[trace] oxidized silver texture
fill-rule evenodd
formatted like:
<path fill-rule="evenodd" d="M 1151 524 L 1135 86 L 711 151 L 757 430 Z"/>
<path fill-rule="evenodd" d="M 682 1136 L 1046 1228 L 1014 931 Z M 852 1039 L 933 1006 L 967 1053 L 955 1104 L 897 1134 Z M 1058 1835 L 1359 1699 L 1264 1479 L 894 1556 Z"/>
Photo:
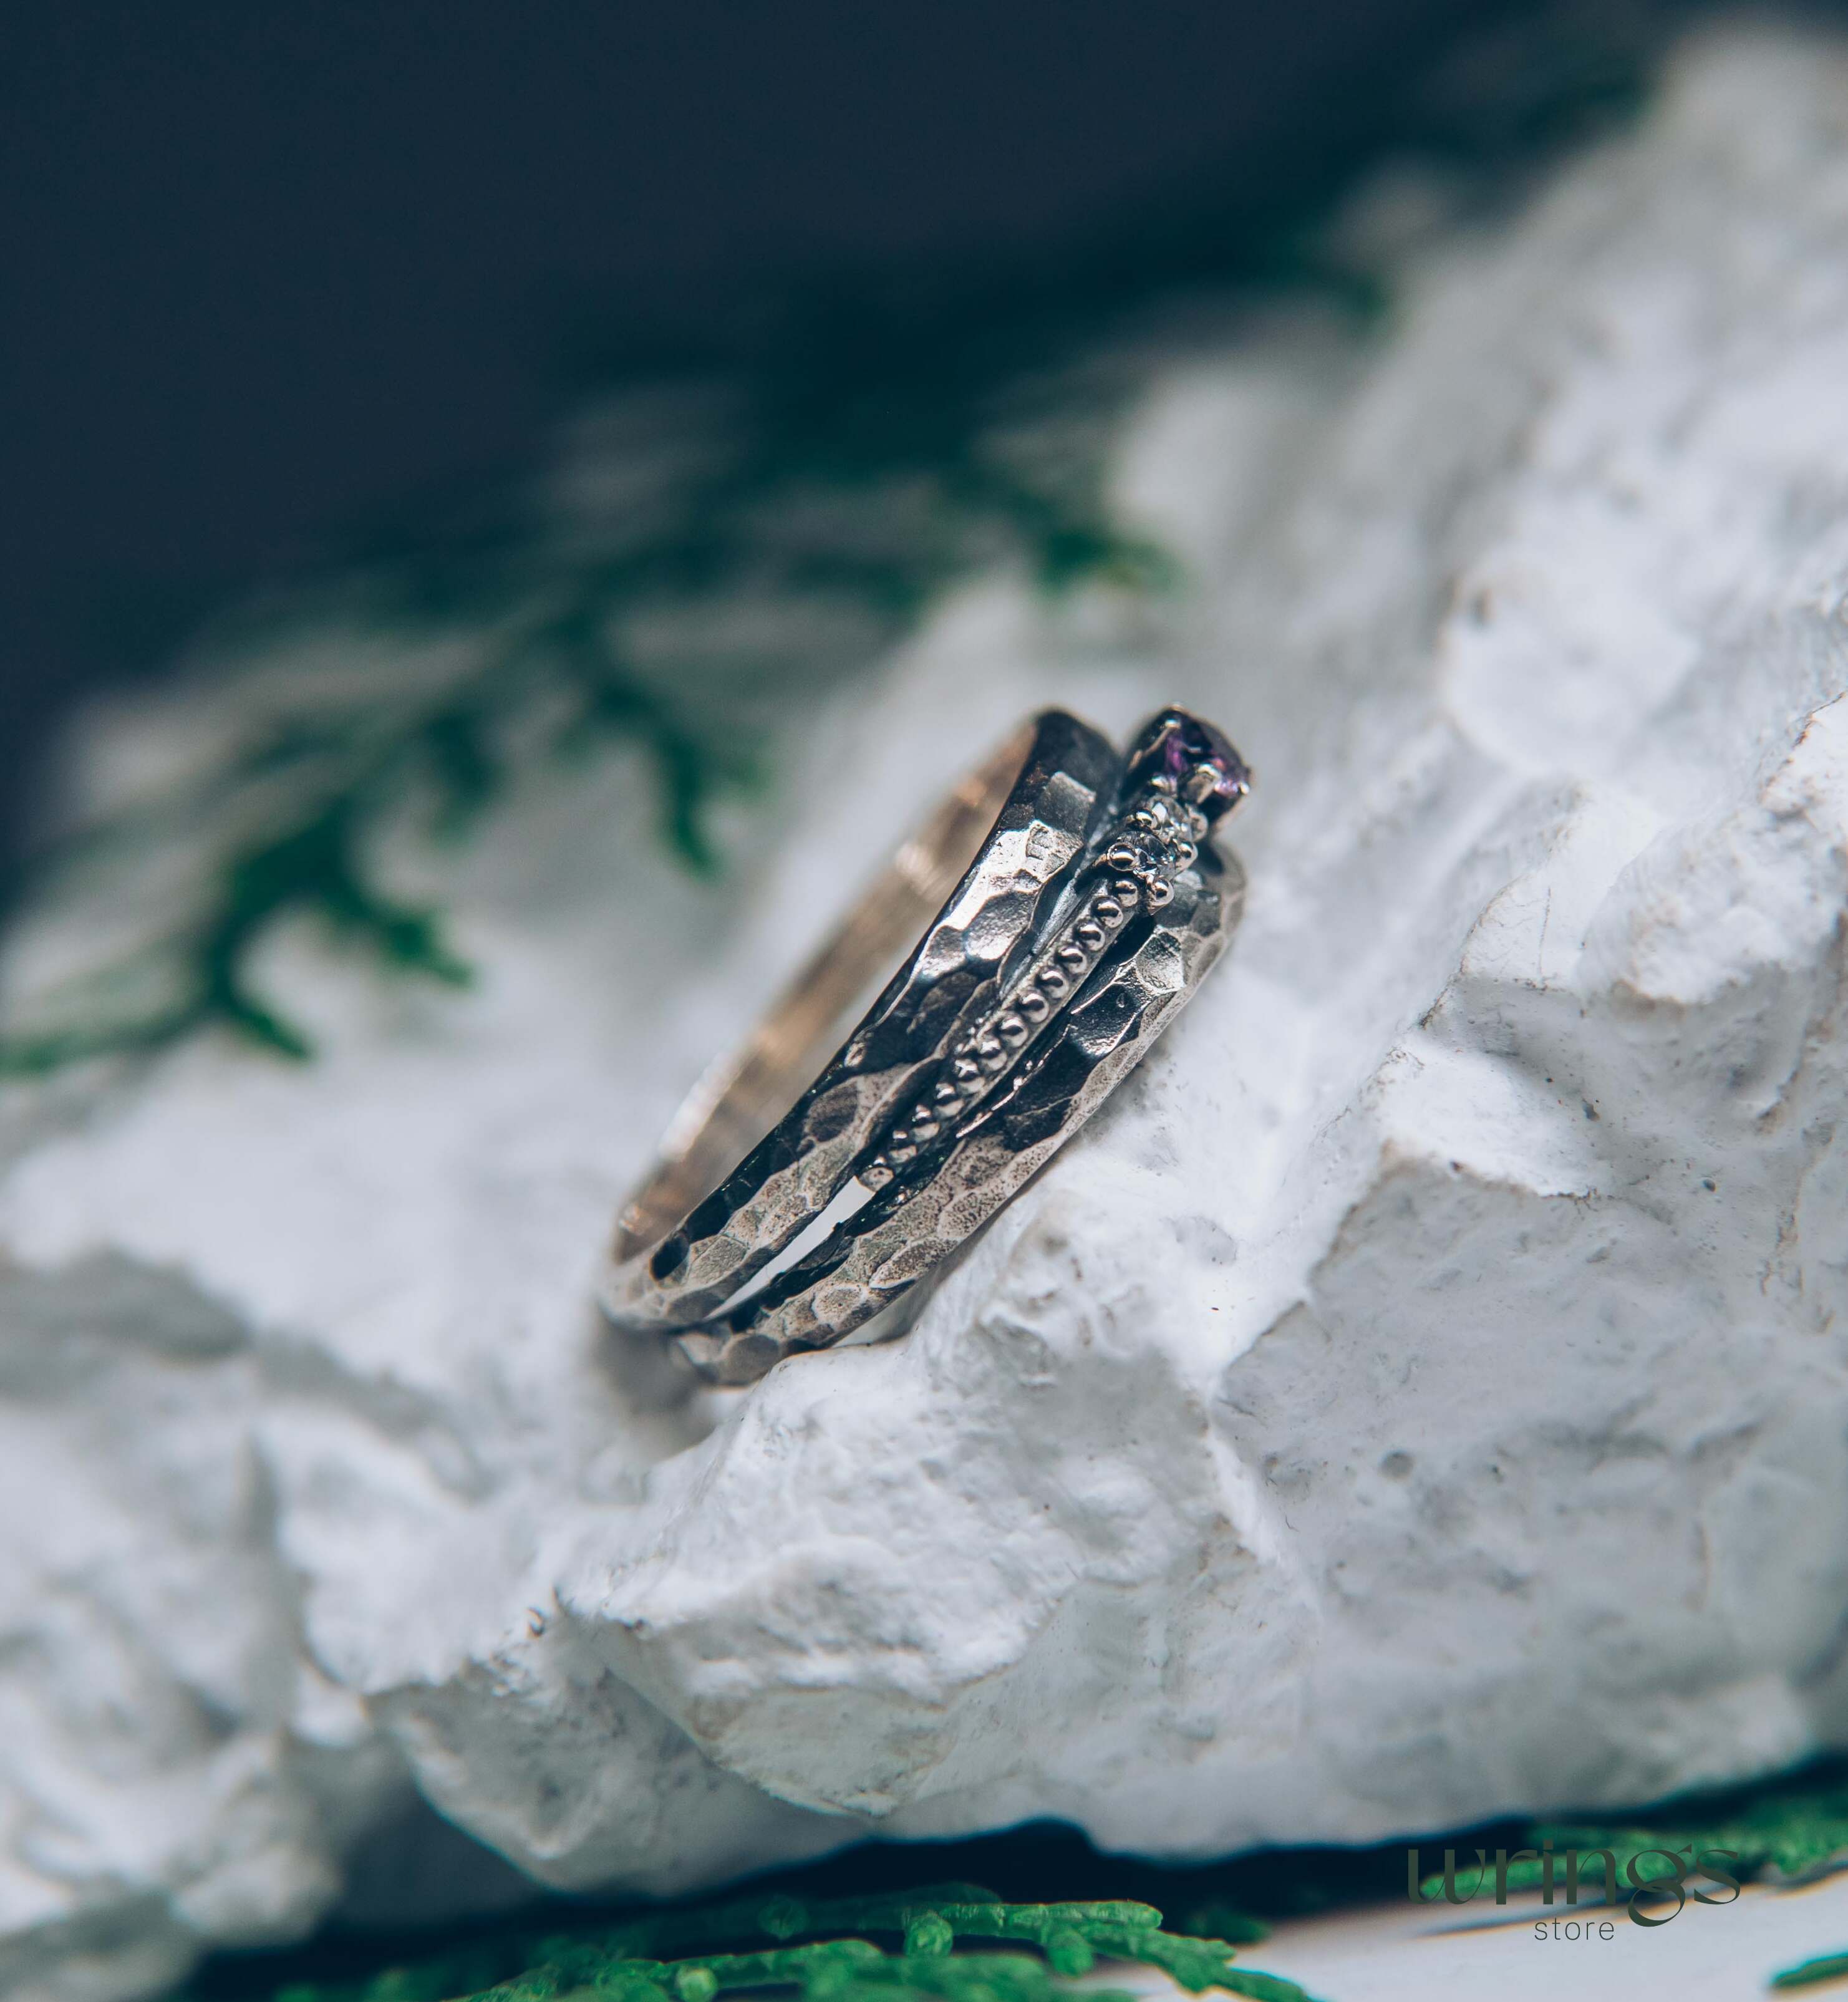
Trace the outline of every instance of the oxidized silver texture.
<path fill-rule="evenodd" d="M 671 1338 L 701 1376 L 724 1384 L 749 1383 L 787 1355 L 831 1346 L 884 1309 L 944 1261 L 1016 1194 L 1142 1058 L 1220 955 L 1242 909 L 1243 871 L 1211 838 L 1212 825 L 1246 797 L 1250 775 L 1229 742 L 1185 711 L 1169 708 L 1152 719 L 1121 757 L 1091 727 L 1058 710 L 1039 716 L 1026 762 L 980 852 L 905 964 L 819 1076 L 763 1141 L 664 1238 L 638 1248 L 619 1235 L 605 1306 L 617 1325 Z M 790 1247 L 835 1205 L 838 1219 L 821 1240 L 787 1263 Z"/>

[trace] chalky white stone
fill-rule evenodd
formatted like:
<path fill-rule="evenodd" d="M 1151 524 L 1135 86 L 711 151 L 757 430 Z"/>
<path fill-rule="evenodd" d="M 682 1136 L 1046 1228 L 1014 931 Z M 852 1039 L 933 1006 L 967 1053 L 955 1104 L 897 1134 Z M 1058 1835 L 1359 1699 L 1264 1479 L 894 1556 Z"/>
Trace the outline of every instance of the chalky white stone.
<path fill-rule="evenodd" d="M 727 884 L 694 886 L 651 849 L 632 771 L 535 777 L 459 861 L 394 843 L 398 879 L 440 889 L 483 982 L 469 995 L 391 985 L 292 936 L 265 968 L 323 1048 L 301 1069 L 218 1040 L 0 1094 L 0 1987 L 61 2002 L 151 1993 L 204 1944 L 288 1935 L 335 1903 L 353 1845 L 403 1814 L 407 1775 L 444 1815 L 550 1884 L 673 1889 L 880 1832 L 940 1835 L 1055 1814 L 1113 1846 L 1191 1855 L 1261 1841 L 1364 1840 L 1519 1808 L 1624 1802 L 1848 1742 L 1848 58 L 1790 33 L 1710 38 L 1686 53 L 1638 132 L 1573 161 L 1515 217 L 1397 240 L 1398 314 L 1369 347 L 1296 319 L 1159 371 L 1116 467 L 1123 506 L 1191 563 L 1194 591 L 1159 611 L 1046 610 L 1005 577 L 966 591 L 889 666 L 812 713 Z M 1034 704 L 1055 700 L 1120 729 L 1170 696 L 1226 724 L 1260 774 L 1238 834 L 1251 901 L 1230 957 L 1138 1077 L 950 1271 L 903 1339 L 787 1362 L 751 1392 L 685 1397 L 645 1349 L 611 1344 L 588 1307 L 604 1233 L 678 1094 L 807 946 L 790 913 L 828 908 L 882 837 Z M 92 732 L 93 785 L 209 755 L 241 685 L 179 692 Z M 108 881 L 13 940 L 9 978 L 26 985 L 108 906 Z M 1380 194 L 1353 225 L 1383 232 L 1420 205 Z"/>

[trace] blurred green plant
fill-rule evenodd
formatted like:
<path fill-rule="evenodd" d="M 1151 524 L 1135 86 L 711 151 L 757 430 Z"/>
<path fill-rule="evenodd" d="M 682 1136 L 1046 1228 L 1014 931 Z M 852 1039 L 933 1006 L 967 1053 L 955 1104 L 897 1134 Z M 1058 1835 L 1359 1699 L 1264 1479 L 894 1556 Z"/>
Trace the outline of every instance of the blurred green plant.
<path fill-rule="evenodd" d="M 970 425 L 966 462 L 933 469 L 924 526 L 893 547 L 853 549 L 832 523 L 805 542 L 764 525 L 831 470 L 814 456 L 828 440 L 828 412 L 815 409 L 804 465 L 790 437 L 759 438 L 669 501 L 659 518 L 625 546 L 585 552 L 539 518 L 464 550 L 436 535 L 421 552 L 371 553 L 343 574 L 340 619 L 415 644 L 448 632 L 475 637 L 474 657 L 434 686 L 389 689 L 257 727 L 208 784 L 228 828 L 206 891 L 170 949 L 177 966 L 153 1005 L 136 1011 L 96 1006 L 132 969 L 109 968 L 51 1027 L 0 1035 L 0 1076 L 44 1072 L 90 1055 L 155 1049 L 213 1024 L 231 1027 L 287 1057 L 309 1053 L 305 1034 L 253 989 L 253 953 L 282 919 L 307 914 L 369 948 L 383 965 L 459 985 L 469 978 L 432 912 L 403 905 L 382 884 L 370 845 L 381 821 L 420 786 L 435 796 L 439 832 L 465 833 L 500 792 L 518 757 L 532 755 L 522 726 L 543 717 L 545 750 L 568 756 L 618 743 L 639 751 L 654 774 L 664 842 L 695 872 L 717 867 L 707 813 L 714 797 L 748 778 L 752 762 L 735 734 L 675 698 L 668 675 L 640 660 L 628 629 L 687 604 L 710 606 L 723 595 L 849 600 L 883 638 L 915 616 L 941 584 L 968 566 L 982 529 L 999 527 L 1053 589 L 1093 575 L 1147 581 L 1162 574 L 1156 553 L 1114 530 L 1087 501 L 981 465 Z M 90 825 L 34 860 L 36 873 L 150 837 L 199 813 L 196 780 L 177 795 Z M 831 469 L 839 483 L 888 487 L 907 473 L 904 438 L 866 441 L 866 460 Z M 267 615 L 284 626 L 317 616 L 305 594 Z M 282 802 L 249 826 L 243 803 L 264 793 Z M 237 623 L 236 644 L 260 644 L 248 618 Z"/>
<path fill-rule="evenodd" d="M 1131 351 L 1164 298 L 1313 293 L 1358 323 L 1381 309 L 1379 277 L 1333 249 L 1327 221 L 1355 177 L 1389 154 L 1415 157 L 1448 176 L 1462 201 L 1498 198 L 1522 166 L 1637 99 L 1659 23 L 1548 8 L 1393 78 L 1369 77 L 1326 131 L 1306 135 L 1280 180 L 1287 195 L 1172 203 L 1083 246 L 973 281 L 881 297 L 811 291 L 794 311 L 749 319 L 734 338 L 664 358 L 583 343 L 598 387 L 701 411 L 641 454 L 659 467 L 627 500 L 561 501 L 557 467 L 493 482 L 469 504 L 411 512 L 312 579 L 219 623 L 217 645 L 233 660 L 316 625 L 410 647 L 449 639 L 465 657 L 436 681 L 386 672 L 361 696 L 279 718 L 257 710 L 218 769 L 65 835 L 28 859 L 5 900 L 57 897 L 61 870 L 179 829 L 210 861 L 200 886 L 160 936 L 37 997 L 26 1018 L 0 1025 L 0 1078 L 40 1074 L 89 1058 L 152 1052 L 219 1026 L 291 1058 L 309 1053 L 303 1030 L 256 988 L 255 957 L 283 922 L 307 916 L 359 944 L 382 966 L 455 985 L 469 977 L 435 913 L 396 898 L 379 875 L 378 831 L 420 788 L 436 796 L 439 828 L 453 835 L 474 824 L 532 751 L 625 746 L 651 771 L 666 843 L 693 870 L 716 866 L 710 808 L 753 769 L 710 671 L 737 644 L 714 609 L 782 604 L 856 622 L 859 658 L 888 644 L 952 582 L 978 567 L 1013 560 L 1055 593 L 1097 579 L 1142 589 L 1173 581 L 1170 565 L 1111 515 L 1099 476 L 1112 421 L 1142 377 Z M 659 646 L 660 630 L 706 615 L 692 662 Z M 779 671 L 773 650 L 729 667 L 759 677 Z"/>
<path fill-rule="evenodd" d="M 1597 1822 L 1535 1823 L 1523 1838 L 1530 1847 L 1550 1840 L 1557 1850 L 1610 1849 L 1622 1875 L 1633 1860 L 1664 1852 L 1729 1851 L 1734 1859 L 1729 1870 L 1742 1882 L 1766 1878 L 1791 1880 L 1806 1878 L 1831 1867 L 1848 1853 L 1848 1777 L 1836 1769 L 1825 1775 L 1806 1774 L 1747 1790 L 1669 1803 L 1649 1814 L 1616 1824 Z M 1510 1888 L 1538 1886 L 1543 1880 L 1539 1863 L 1511 1864 Z"/>
<path fill-rule="evenodd" d="M 973 364 L 918 353 L 869 364 L 867 349 L 835 333 L 833 346 L 804 348 L 803 365 L 766 363 L 696 443 L 709 447 L 691 476 L 657 478 L 627 510 L 565 516 L 529 496 L 492 518 L 431 526 L 413 542 L 357 550 L 330 582 L 226 623 L 219 647 L 260 651 L 266 639 L 322 623 L 415 646 L 453 635 L 469 657 L 433 686 L 427 674 L 281 720 L 261 719 L 206 787 L 227 828 L 207 888 L 171 947 L 176 968 L 152 1006 L 99 1006 L 133 969 L 109 968 L 51 1027 L 0 1036 L 0 1075 L 42 1072 L 89 1056 L 158 1048 L 212 1024 L 229 1026 L 288 1057 L 308 1054 L 305 1034 L 253 989 L 253 954 L 283 919 L 310 915 L 369 948 L 383 965 L 458 984 L 469 978 L 434 914 L 395 899 L 380 881 L 371 846 L 379 822 L 419 786 L 434 794 L 440 832 L 464 833 L 497 797 L 542 717 L 542 749 L 568 755 L 617 743 L 639 751 L 652 771 L 665 842 L 694 871 L 714 869 L 710 803 L 752 769 L 737 733 L 675 692 L 687 666 L 651 661 L 637 629 L 671 617 L 777 605 L 859 617 L 863 647 L 889 643 L 947 583 L 980 562 L 1011 554 L 1055 592 L 1093 577 L 1144 586 L 1167 576 L 1159 553 L 1111 523 L 1097 497 L 1093 467 L 1014 468 L 978 410 L 988 384 Z M 195 779 L 171 797 L 86 826 L 33 860 L 37 874 L 197 819 L 201 789 Z M 240 808 L 260 794 L 283 802 L 254 816 Z M 705 667 L 727 643 L 706 644 Z"/>
<path fill-rule="evenodd" d="M 554 1900 L 473 1929 L 378 1949 L 350 1934 L 331 1956 L 328 1944 L 213 1961 L 174 2002 L 551 2002 L 617 1996 L 626 2002 L 714 2002 L 723 1989 L 786 1989 L 811 2002 L 892 2002 L 896 1995 L 950 2002 L 1077 2002 L 1067 1983 L 1086 1978 L 1085 1997 L 1118 1998 L 1088 1981 L 1114 1962 L 1159 1969 L 1184 1990 L 1306 2002 L 1294 1983 L 1239 1965 L 1234 1950 L 1263 1942 L 1270 1930 L 1260 1914 L 1300 1917 L 1356 1904 L 1395 1905 L 1405 1896 L 1406 1845 L 1396 1842 L 1366 1850 L 1272 1851 L 1180 1868 L 1097 1854 L 1072 1832 L 1041 1828 L 955 1846 L 957 1861 L 999 1869 L 1010 1892 L 1030 1896 L 1046 1885 L 1123 1885 L 1180 1910 L 1184 1931 L 1167 1931 L 1161 1910 L 1139 1896 L 1021 1903 L 961 1883 L 862 1892 L 871 1851 L 853 1851 L 790 1872 L 781 1889 L 611 1916 Z M 1686 1797 L 1610 1819 L 1504 1823 L 1435 1840 L 1472 1846 L 1613 1850 L 1621 1882 L 1631 1857 L 1658 1861 L 1661 1850 L 1731 1850 L 1739 1881 L 1807 1882 L 1848 1859 L 1848 1764 L 1836 1760 L 1726 1791 Z M 1848 1951 L 1783 1970 L 1773 1987 L 1803 1986 L 1848 1976 Z M 1510 1889 L 1539 1888 L 1539 1866 L 1512 1863 Z M 884 1875 L 902 1867 L 902 1850 L 880 1849 L 872 1866 Z"/>
<path fill-rule="evenodd" d="M 1704 1854 L 1721 1856 L 1728 1875 L 1740 1882 L 1804 1882 L 1839 1868 L 1848 1857 L 1848 1767 L 1834 1760 L 1743 1787 L 1680 1797 L 1620 1818 L 1529 1822 L 1499 1844 L 1510 1852 L 1505 1880 L 1510 1892 L 1539 1889 L 1546 1883 L 1547 1862 L 1538 1855 L 1514 1861 L 1514 1850 L 1537 1850 L 1551 1843 L 1555 1885 L 1560 1878 L 1560 1857 L 1574 1850 L 1582 1857 L 1609 1851 L 1617 1882 L 1625 1886 L 1661 1882 L 1671 1896 L 1680 1876 L 1671 1859 L 1679 1854 L 1691 1871 Z M 1787 1967 L 1769 1979 L 1773 1990 L 1804 1987 L 1848 1978 L 1848 1949 Z M 1444 1875 L 1434 1871 L 1421 1880 L 1421 1892 L 1431 1899 L 1443 1896 Z M 1459 1884 L 1486 1882 L 1487 1864 L 1472 1863 L 1456 1875 Z M 1493 1853 L 1478 1836 L 1458 1857 L 1485 1857 Z M 1601 1885 L 1601 1861 L 1587 1877 L 1591 1886 Z"/>
<path fill-rule="evenodd" d="M 1529 1822 L 1505 1847 L 1539 1850 L 1549 1842 L 1556 1853 L 1610 1851 L 1620 1882 L 1630 1882 L 1629 1864 L 1676 1851 L 1692 1860 L 1700 1851 L 1725 1851 L 1733 1858 L 1728 1871 L 1740 1881 L 1804 1878 L 1827 1869 L 1848 1855 L 1848 1769 L 1832 1762 L 1737 1788 L 1683 1796 L 1618 1819 Z M 1508 1863 L 1505 1881 L 1510 1891 L 1540 1889 L 1546 1881 L 1546 1863 L 1539 1855 Z M 1442 1893 L 1442 1874 L 1426 1875 L 1420 1888 L 1428 1897 Z M 1645 1875 L 1672 1875 L 1653 1867 Z"/>
<path fill-rule="evenodd" d="M 1848 1951 L 1815 1957 L 1775 1972 L 1767 1985 L 1775 1991 L 1812 1986 L 1848 1979 Z"/>
<path fill-rule="evenodd" d="M 814 1901 L 782 1894 L 661 1910 L 611 1926 L 538 1935 L 516 1924 L 452 1949 L 352 1979 L 289 1983 L 269 1991 L 273 2002 L 565 2002 L 565 1998 L 612 1998 L 614 2002 L 711 2002 L 724 1991 L 787 1990 L 812 2002 L 1062 2002 L 1076 1992 L 1063 1984 L 1090 1974 L 1100 1962 L 1156 1967 L 1191 1994 L 1213 1989 L 1262 2002 L 1309 2002 L 1295 1983 L 1236 1966 L 1229 1941 L 1166 1933 L 1157 1909 L 1127 1899 L 1034 1904 L 1007 1903 L 981 1887 L 950 1883 L 891 1894 Z M 1123 1992 L 1086 1987 L 1091 2002 L 1133 2002 Z M 1254 1920 L 1232 1920 L 1241 1941 L 1264 1936 Z"/>

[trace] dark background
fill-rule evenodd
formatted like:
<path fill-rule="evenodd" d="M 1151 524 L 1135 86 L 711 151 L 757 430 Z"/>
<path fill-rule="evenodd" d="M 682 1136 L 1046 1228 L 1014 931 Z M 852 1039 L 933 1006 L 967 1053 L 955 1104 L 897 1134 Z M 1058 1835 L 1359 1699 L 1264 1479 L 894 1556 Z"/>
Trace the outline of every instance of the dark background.
<path fill-rule="evenodd" d="M 615 328 L 712 331 L 765 286 L 1045 254 L 1211 186 L 1260 200 L 1285 190 L 1343 118 L 1459 30 L 1501 11 L 1487 0 L 694 0 L 511 5 L 504 0 L 233 0 L 103 5 L 61 0 L 0 17 L 0 839 L 7 839 L 58 707 L 99 678 L 158 658 L 194 615 L 406 490 L 466 475 L 530 446 L 570 390 L 559 333 L 588 306 Z"/>

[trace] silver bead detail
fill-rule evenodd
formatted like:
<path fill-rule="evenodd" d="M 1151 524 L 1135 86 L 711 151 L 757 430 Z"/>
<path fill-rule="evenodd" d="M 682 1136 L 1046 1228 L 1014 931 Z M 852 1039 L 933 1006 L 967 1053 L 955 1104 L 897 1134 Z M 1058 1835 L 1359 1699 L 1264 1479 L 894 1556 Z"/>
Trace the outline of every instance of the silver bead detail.
<path fill-rule="evenodd" d="M 1151 908 L 1160 909 L 1172 902 L 1174 893 L 1172 886 L 1159 878 L 1153 878 L 1146 884 L 1145 893 Z"/>
<path fill-rule="evenodd" d="M 1015 1004 L 1022 1015 L 1035 1022 L 1043 1020 L 1049 1013 L 1050 1005 L 1044 994 L 1030 989 L 1019 995 Z"/>
<path fill-rule="evenodd" d="M 1076 975 L 1082 972 L 1088 964 L 1088 954 L 1078 944 L 1067 943 L 1057 948 L 1054 956 L 1058 964 L 1069 974 Z"/>
<path fill-rule="evenodd" d="M 1026 1040 L 1029 1032 L 1027 1023 L 1019 1013 L 1010 1013 L 1000 1017 L 995 1025 L 995 1033 L 1006 1043 L 1017 1045 Z M 1033 1011 L 1023 1008 L 1022 1012 L 1030 1013 Z"/>
<path fill-rule="evenodd" d="M 1041 968 L 1036 976 L 1037 985 L 1048 996 L 1055 999 L 1062 999 L 1069 991 L 1071 984 L 1069 978 L 1063 970 L 1055 965 Z"/>
<path fill-rule="evenodd" d="M 1126 904 L 1133 903 L 1139 895 L 1142 886 L 1139 878 L 1126 876 L 1114 880 L 1110 885 L 1111 895 Z"/>
<path fill-rule="evenodd" d="M 960 1055 L 954 1059 L 951 1067 L 954 1077 L 966 1083 L 974 1080 L 979 1074 L 979 1066 L 973 1057 L 968 1055 Z"/>
<path fill-rule="evenodd" d="M 1093 918 L 1104 925 L 1114 926 L 1121 921 L 1124 915 L 1122 904 L 1114 896 L 1099 898 L 1092 907 Z"/>
<path fill-rule="evenodd" d="M 1105 943 L 1106 934 L 1101 925 L 1093 918 L 1086 917 L 1073 928 L 1073 937 L 1090 952 L 1096 952 Z"/>

